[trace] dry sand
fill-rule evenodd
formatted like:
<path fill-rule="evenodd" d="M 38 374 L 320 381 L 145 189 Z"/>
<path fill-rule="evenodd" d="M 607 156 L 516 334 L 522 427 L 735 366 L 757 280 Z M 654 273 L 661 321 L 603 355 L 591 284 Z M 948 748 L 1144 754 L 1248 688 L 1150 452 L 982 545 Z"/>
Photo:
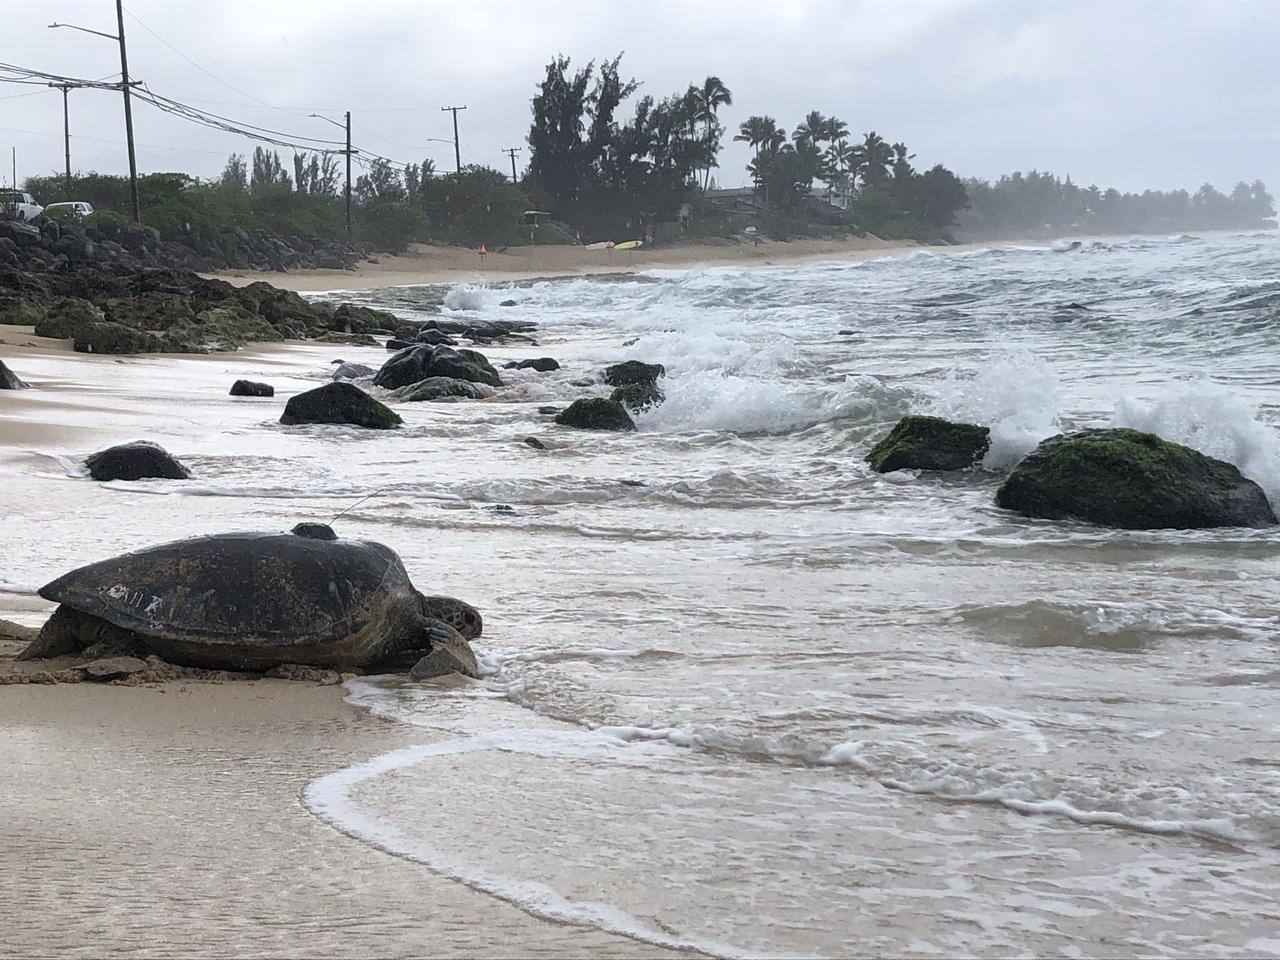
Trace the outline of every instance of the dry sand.
<path fill-rule="evenodd" d="M 266 275 L 251 271 L 230 271 L 214 275 L 241 286 L 263 279 L 276 286 L 297 291 L 362 290 L 391 286 L 472 282 L 508 282 L 538 278 L 633 272 L 657 268 L 690 268 L 702 265 L 764 265 L 785 262 L 864 259 L 917 248 L 911 241 L 886 241 L 870 237 L 839 240 L 800 240 L 789 242 L 736 243 L 684 243 L 614 252 L 571 246 L 512 247 L 480 257 L 477 250 L 416 244 L 399 256 L 380 256 L 377 263 L 363 262 L 353 271 L 298 271 Z"/>

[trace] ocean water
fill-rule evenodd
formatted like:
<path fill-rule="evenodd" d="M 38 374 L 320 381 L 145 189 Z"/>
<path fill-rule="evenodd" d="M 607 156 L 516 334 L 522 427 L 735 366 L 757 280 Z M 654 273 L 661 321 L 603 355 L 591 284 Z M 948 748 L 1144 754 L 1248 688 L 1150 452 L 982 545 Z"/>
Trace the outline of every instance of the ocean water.
<path fill-rule="evenodd" d="M 485 402 L 398 404 L 407 424 L 397 432 L 278 425 L 280 398 L 317 384 L 337 358 L 378 365 L 383 351 L 295 345 L 251 358 L 35 358 L 19 374 L 53 390 L 31 391 L 12 415 L 92 427 L 102 442 L 155 438 L 193 467 L 192 481 L 91 484 L 83 480 L 84 435 L 37 437 L 0 466 L 14 490 L 43 493 L 8 515 L 11 557 L 0 573 L 0 601 L 22 610 L 36 586 L 76 563 L 191 533 L 336 520 L 338 533 L 392 545 L 421 589 L 464 597 L 483 611 L 482 681 L 435 685 L 377 676 L 349 683 L 349 699 L 391 722 L 419 727 L 422 743 L 316 779 L 302 801 L 337 830 L 546 918 L 725 957 L 891 955 L 1280 956 L 1280 609 L 1278 529 L 1138 532 L 1020 519 L 992 503 L 1002 471 L 1050 434 L 1087 425 L 1134 425 L 1232 462 L 1280 498 L 1280 235 L 1264 233 L 909 254 L 865 261 L 706 269 L 451 289 L 445 314 L 536 321 L 536 343 L 482 349 L 495 361 L 553 355 L 559 372 L 502 371 L 506 386 Z M 956 475 L 873 474 L 862 461 L 869 447 L 908 411 L 989 424 L 995 440 L 983 468 Z M 666 403 L 639 417 L 636 434 L 598 434 L 557 428 L 537 407 L 609 391 L 591 378 L 625 358 L 664 363 Z M 369 304 L 427 319 L 421 290 L 402 288 L 354 295 Z M 276 383 L 277 400 L 229 400 L 224 388 L 241 375 Z"/>

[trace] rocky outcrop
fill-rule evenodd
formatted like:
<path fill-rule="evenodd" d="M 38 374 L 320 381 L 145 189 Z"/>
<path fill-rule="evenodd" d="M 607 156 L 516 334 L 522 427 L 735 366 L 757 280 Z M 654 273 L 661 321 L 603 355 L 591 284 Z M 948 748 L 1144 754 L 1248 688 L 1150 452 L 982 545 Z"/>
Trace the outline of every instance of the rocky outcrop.
<path fill-rule="evenodd" d="M 465 318 L 438 318 L 426 321 L 419 336 L 431 329 L 477 341 L 497 341 L 526 334 L 536 329 L 536 324 L 528 321 L 508 320 L 489 320 Z"/>
<path fill-rule="evenodd" d="M 399 388 L 393 392 L 396 398 L 403 401 L 432 401 L 442 399 L 483 399 L 491 394 L 491 390 L 468 381 L 445 377 L 431 377 L 413 384 Z"/>
<path fill-rule="evenodd" d="M 632 360 L 607 367 L 604 371 L 603 378 L 604 382 L 615 387 L 631 384 L 656 384 L 657 380 L 665 375 L 665 367 L 660 364 L 649 364 L 638 361 Z"/>
<path fill-rule="evenodd" d="M 29 386 L 10 370 L 4 362 L 0 360 L 0 389 L 23 389 Z"/>
<path fill-rule="evenodd" d="M 244 397 L 273 397 L 275 392 L 273 385 L 265 383 L 239 379 L 233 383 L 229 395 Z"/>
<path fill-rule="evenodd" d="M 642 412 L 665 401 L 665 394 L 654 383 L 643 382 L 641 383 L 632 383 L 617 387 L 612 392 L 609 399 L 619 402 L 632 412 Z"/>
<path fill-rule="evenodd" d="M 190 477 L 189 469 L 157 444 L 150 441 L 137 441 L 114 446 L 86 457 L 85 463 L 95 481 L 155 479 L 186 479 Z"/>
<path fill-rule="evenodd" d="M 990 432 L 988 428 L 970 424 L 955 423 L 933 416 L 907 415 L 899 420 L 890 433 L 873 446 L 865 458 L 874 471 L 882 473 L 905 469 L 948 471 L 965 469 L 980 461 L 990 446 Z"/>
<path fill-rule="evenodd" d="M 636 429 L 634 422 L 622 404 L 615 400 L 600 398 L 582 398 L 575 401 L 567 408 L 555 417 L 556 423 L 581 429 L 619 431 L 630 431 Z"/>
<path fill-rule="evenodd" d="M 335 424 L 350 424 L 375 429 L 391 429 L 402 423 L 401 417 L 389 408 L 349 382 L 337 381 L 291 397 L 280 419 L 281 423 L 287 425 L 320 423 Z"/>
<path fill-rule="evenodd" d="M 496 387 L 503 385 L 497 373 L 484 355 L 476 351 L 424 344 L 405 349 L 395 354 L 386 361 L 375 377 L 374 385 L 390 389 L 406 386 L 433 377 L 443 377 L 485 384 Z"/>
<path fill-rule="evenodd" d="M 996 504 L 1029 517 L 1049 519 L 1077 519 L 1106 526 L 1130 529 L 1184 529 L 1232 526 L 1263 527 L 1278 523 L 1264 492 L 1256 483 L 1243 477 L 1236 467 L 1150 433 L 1119 428 L 1087 430 L 1048 438 L 1016 466 L 997 491 Z"/>

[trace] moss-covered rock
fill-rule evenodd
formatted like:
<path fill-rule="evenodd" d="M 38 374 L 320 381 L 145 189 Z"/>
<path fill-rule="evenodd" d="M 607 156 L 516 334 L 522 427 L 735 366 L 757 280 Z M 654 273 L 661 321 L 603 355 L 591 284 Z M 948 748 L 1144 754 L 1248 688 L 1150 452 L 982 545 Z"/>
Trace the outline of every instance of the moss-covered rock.
<path fill-rule="evenodd" d="M 1130 529 L 1181 529 L 1229 526 L 1262 527 L 1278 523 L 1264 492 L 1256 483 L 1243 477 L 1236 467 L 1152 434 L 1130 429 L 1117 428 L 1088 430 L 1048 438 L 1014 468 L 996 493 L 996 504 L 1027 516 L 1048 519 L 1073 518 L 1102 525 Z"/>
<path fill-rule="evenodd" d="M 645 383 L 654 384 L 660 377 L 665 376 L 665 367 L 660 364 L 648 364 L 638 361 L 633 360 L 606 367 L 603 376 L 604 382 L 612 386 L 623 386 L 629 384 Z"/>
<path fill-rule="evenodd" d="M 75 330 L 73 347 L 76 352 L 103 354 L 134 354 L 162 352 L 164 345 L 162 339 L 151 333 L 134 329 L 121 324 L 105 322 L 90 323 Z"/>
<path fill-rule="evenodd" d="M 274 287 L 264 281 L 259 281 L 246 286 L 240 295 L 243 304 L 244 298 L 256 298 L 258 305 L 256 313 L 286 336 L 300 335 L 288 331 L 305 331 L 323 325 L 326 318 L 323 313 L 295 292 Z"/>
<path fill-rule="evenodd" d="M 970 424 L 954 423 L 941 418 L 908 414 L 900 420 L 887 435 L 871 448 L 865 459 L 874 471 L 882 473 L 905 469 L 944 471 L 964 469 L 973 465 L 983 457 L 989 447 L 990 433 L 988 428 Z"/>
<path fill-rule="evenodd" d="M 193 320 L 195 312 L 185 298 L 173 294 L 155 293 L 144 293 L 134 297 L 107 299 L 103 305 L 103 311 L 107 320 L 140 330 L 155 331 L 166 331 L 176 323 Z"/>
<path fill-rule="evenodd" d="M 402 323 L 394 314 L 390 312 L 344 302 L 336 307 L 327 325 L 331 330 L 351 334 L 370 333 L 375 331 L 396 332 Z"/>
<path fill-rule="evenodd" d="M 89 301 L 79 298 L 67 297 L 57 299 L 50 304 L 44 315 L 35 324 L 35 333 L 39 336 L 61 339 L 76 337 L 77 332 L 89 325 L 103 321 L 104 316 L 101 310 Z"/>
<path fill-rule="evenodd" d="M 237 346 L 249 342 L 267 342 L 280 341 L 285 338 L 277 328 L 260 316 L 251 313 L 240 304 L 233 301 L 227 301 L 220 305 L 203 310 L 195 316 L 195 323 L 204 328 L 206 338 Z"/>
<path fill-rule="evenodd" d="M 29 326 L 36 326 L 46 314 L 47 304 L 38 298 L 30 297 L 12 297 L 10 298 L 0 298 L 0 324 L 6 325 Z"/>
<path fill-rule="evenodd" d="M 556 423 L 581 429 L 621 431 L 636 430 L 634 422 L 622 404 L 616 400 L 600 398 L 580 398 L 555 417 Z"/>
<path fill-rule="evenodd" d="M 314 423 L 344 423 L 375 429 L 390 429 L 402 423 L 402 418 L 388 407 L 347 381 L 336 381 L 295 396 L 288 401 L 279 422 L 288 425 Z"/>
<path fill-rule="evenodd" d="M 630 383 L 616 388 L 611 392 L 610 399 L 622 403 L 629 411 L 640 412 L 662 403 L 666 399 L 664 394 L 654 383 Z"/>

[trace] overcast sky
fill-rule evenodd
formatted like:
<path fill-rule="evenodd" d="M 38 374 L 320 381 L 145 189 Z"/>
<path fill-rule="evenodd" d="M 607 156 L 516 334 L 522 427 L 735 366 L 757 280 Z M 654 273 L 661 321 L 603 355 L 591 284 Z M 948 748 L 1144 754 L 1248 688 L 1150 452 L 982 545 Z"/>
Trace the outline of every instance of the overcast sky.
<path fill-rule="evenodd" d="M 810 109 L 841 118 L 858 138 L 869 130 L 909 145 L 919 169 L 941 162 L 959 175 L 988 178 L 1034 168 L 1121 190 L 1196 188 L 1207 180 L 1227 192 L 1239 180 L 1261 179 L 1280 193 L 1280 0 L 732 0 L 634 0 L 628 3 L 521 0 L 126 0 L 125 17 L 130 73 L 160 95 L 293 136 L 340 139 L 342 131 L 308 115 L 317 111 L 335 119 L 352 110 L 355 147 L 402 162 L 433 158 L 439 170 L 453 169 L 452 124 L 442 105 L 467 105 L 459 115 L 462 161 L 511 170 L 504 149 L 518 146 L 517 165 L 523 170 L 532 96 L 549 60 L 560 52 L 580 64 L 625 52 L 620 70 L 657 98 L 678 92 L 714 73 L 732 90 L 733 104 L 720 112 L 727 130 L 718 181 L 723 187 L 745 184 L 748 149 L 730 138 L 749 114 L 770 114 L 790 132 Z M 0 61 L 44 72 L 95 79 L 119 79 L 119 47 L 108 39 L 46 25 L 55 21 L 116 33 L 113 0 L 0 0 Z M 252 153 L 254 142 L 169 117 L 142 103 L 133 111 L 139 169 L 217 176 L 231 152 Z M 0 83 L 0 148 L 16 147 L 19 178 L 63 170 L 63 94 L 48 88 Z M 72 169 L 126 174 L 122 102 L 118 93 L 83 89 L 70 94 Z M 3 182 L 10 182 L 10 149 L 2 149 Z"/>

